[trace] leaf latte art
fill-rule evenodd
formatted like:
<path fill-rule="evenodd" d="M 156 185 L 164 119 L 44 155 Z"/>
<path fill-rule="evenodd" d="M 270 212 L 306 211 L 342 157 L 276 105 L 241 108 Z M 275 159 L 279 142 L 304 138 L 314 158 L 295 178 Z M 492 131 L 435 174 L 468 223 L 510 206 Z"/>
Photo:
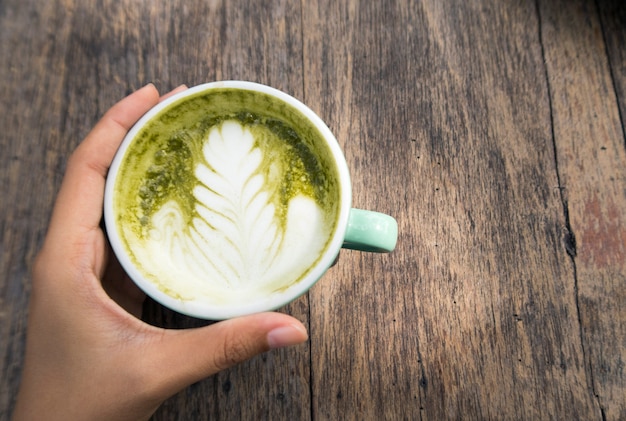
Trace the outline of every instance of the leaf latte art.
<path fill-rule="evenodd" d="M 201 299 L 214 302 L 239 301 L 287 288 L 299 279 L 315 262 L 328 241 L 330 228 L 324 211 L 312 196 L 297 190 L 287 193 L 283 179 L 287 173 L 298 182 L 309 177 L 305 172 L 289 172 L 292 162 L 276 155 L 275 150 L 267 145 L 268 130 L 252 130 L 238 120 L 230 119 L 213 126 L 203 135 L 189 180 L 184 183 L 190 191 L 189 198 L 186 202 L 173 197 L 162 201 L 143 218 L 147 231 L 140 236 L 128 229 L 124 235 L 137 260 L 158 287 L 171 295 L 184 300 Z"/>

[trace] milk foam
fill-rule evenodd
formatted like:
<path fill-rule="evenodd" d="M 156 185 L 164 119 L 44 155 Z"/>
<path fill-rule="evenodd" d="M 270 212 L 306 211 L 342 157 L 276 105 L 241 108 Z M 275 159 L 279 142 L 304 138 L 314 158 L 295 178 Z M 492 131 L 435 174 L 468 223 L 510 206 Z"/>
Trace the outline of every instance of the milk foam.
<path fill-rule="evenodd" d="M 267 179 L 280 171 L 278 162 L 268 171 L 262 171 L 264 153 L 256 143 L 252 133 L 236 121 L 227 121 L 209 131 L 203 147 L 204 162 L 196 165 L 195 174 L 198 182 L 193 192 L 196 202 L 191 225 L 187 224 L 184 212 L 175 200 L 168 200 L 151 218 L 151 229 L 145 238 L 134 237 L 130 244 L 137 259 L 153 281 L 169 294 L 185 300 L 198 299 L 217 303 L 238 302 L 286 288 L 293 284 L 315 263 L 326 244 L 329 233 L 324 222 L 323 211 L 313 199 L 303 195 L 297 195 L 289 200 L 285 210 L 278 209 L 270 199 L 279 185 Z"/>

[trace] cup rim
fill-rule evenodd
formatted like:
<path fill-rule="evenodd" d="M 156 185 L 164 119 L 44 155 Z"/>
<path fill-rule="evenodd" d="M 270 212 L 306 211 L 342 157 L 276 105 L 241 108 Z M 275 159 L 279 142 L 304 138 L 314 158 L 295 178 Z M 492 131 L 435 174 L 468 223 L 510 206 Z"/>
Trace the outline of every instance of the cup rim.
<path fill-rule="evenodd" d="M 219 320 L 266 311 L 276 310 L 295 300 L 308 291 L 323 275 L 336 259 L 343 243 L 350 213 L 352 197 L 350 177 L 346 159 L 335 136 L 323 120 L 305 104 L 291 95 L 272 87 L 254 82 L 234 80 L 205 83 L 191 87 L 164 100 L 145 113 L 133 126 L 125 136 L 116 153 L 109 169 L 105 185 L 104 206 L 104 220 L 108 238 L 114 253 L 122 267 L 137 286 L 150 297 L 168 308 L 184 315 L 207 320 Z M 216 88 L 228 88 L 255 91 L 268 94 L 292 106 L 302 113 L 320 132 L 332 153 L 339 176 L 341 202 L 336 228 L 322 256 L 302 279 L 282 292 L 266 296 L 252 302 L 233 305 L 215 305 L 199 300 L 185 300 L 177 299 L 163 292 L 155 285 L 145 278 L 129 257 L 122 244 L 115 220 L 113 206 L 114 188 L 119 169 L 130 145 L 141 129 L 150 121 L 165 109 L 186 98 Z"/>

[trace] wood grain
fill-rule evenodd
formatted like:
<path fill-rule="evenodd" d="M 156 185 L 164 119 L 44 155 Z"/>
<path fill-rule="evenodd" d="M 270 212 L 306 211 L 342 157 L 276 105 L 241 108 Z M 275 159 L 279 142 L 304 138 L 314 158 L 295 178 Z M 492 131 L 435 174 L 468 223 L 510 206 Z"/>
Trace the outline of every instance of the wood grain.
<path fill-rule="evenodd" d="M 611 70 L 605 47 L 598 11 L 594 2 L 578 1 L 569 2 L 545 1 L 541 8 L 546 59 L 552 103 L 553 126 L 563 199 L 575 246 L 572 255 L 575 271 L 578 310 L 581 324 L 581 333 L 589 384 L 605 419 L 626 419 L 626 377 L 623 369 L 626 358 L 626 288 L 626 183 L 626 155 L 624 134 Z M 623 58 L 613 56 L 617 73 Z"/>
<path fill-rule="evenodd" d="M 50 0 L 0 0 L 0 341 L 0 420 L 9 419 L 20 378 L 32 262 L 41 244 L 67 157 L 103 113 L 121 97 L 151 81 L 163 92 L 184 83 L 191 85 L 222 79 L 244 79 L 269 84 L 304 100 L 329 124 L 343 148 L 353 177 L 353 206 L 389 213 L 397 218 L 401 230 L 397 250 L 385 256 L 344 250 L 337 265 L 305 296 L 284 309 L 311 327 L 309 344 L 269 353 L 189 387 L 163 404 L 153 420 L 226 419 L 352 420 L 373 419 L 567 419 L 616 420 L 626 418 L 626 322 L 624 286 L 626 279 L 626 144 L 623 119 L 626 112 L 626 6 L 616 0 L 459 1 L 443 0 L 371 2 L 198 0 L 162 2 Z M 155 325 L 180 328 L 205 324 L 146 302 L 144 318 Z"/>
<path fill-rule="evenodd" d="M 314 78 L 305 96 L 330 119 L 331 128 L 339 134 L 353 172 L 356 206 L 389 212 L 398 218 L 401 233 L 398 250 L 388 257 L 346 253 L 332 275 L 311 291 L 311 311 L 314 417 L 321 419 L 458 419 L 470 414 L 476 419 L 599 418 L 600 413 L 588 386 L 577 316 L 575 274 L 564 243 L 566 223 L 560 196 L 537 12 L 534 4 L 506 4 L 481 1 L 481 7 L 459 2 L 386 3 L 352 3 L 347 7 L 330 2 L 311 5 L 305 16 L 327 12 L 340 17 L 327 24 L 322 20 L 308 30 L 318 31 L 311 43 L 305 43 L 306 75 Z"/>
<path fill-rule="evenodd" d="M 33 8 L 32 4 L 3 2 L 0 8 L 0 81 L 0 145 L 2 168 L 0 175 L 0 236 L 0 338 L 0 419 L 8 419 L 20 378 L 30 283 L 30 266 L 43 238 L 54 197 L 63 172 L 64 161 L 71 147 L 62 142 L 60 100 L 63 93 L 63 62 L 59 50 L 67 36 L 66 31 L 59 30 L 54 40 L 52 29 L 65 19 L 62 11 L 56 11 L 53 4 Z"/>

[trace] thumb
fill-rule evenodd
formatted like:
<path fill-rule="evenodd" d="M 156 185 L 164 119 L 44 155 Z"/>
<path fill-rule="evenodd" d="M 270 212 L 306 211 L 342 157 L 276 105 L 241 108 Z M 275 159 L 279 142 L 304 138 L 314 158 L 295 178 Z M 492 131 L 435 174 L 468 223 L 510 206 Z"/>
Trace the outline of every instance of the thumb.
<path fill-rule="evenodd" d="M 161 338 L 161 345 L 152 348 L 154 358 L 151 370 L 153 375 L 159 377 L 154 385 L 158 387 L 157 393 L 164 399 L 176 393 L 189 385 L 269 350 L 298 344 L 307 340 L 307 331 L 301 322 L 290 316 L 279 313 L 260 313 L 219 322 L 202 328 L 168 331 Z"/>

